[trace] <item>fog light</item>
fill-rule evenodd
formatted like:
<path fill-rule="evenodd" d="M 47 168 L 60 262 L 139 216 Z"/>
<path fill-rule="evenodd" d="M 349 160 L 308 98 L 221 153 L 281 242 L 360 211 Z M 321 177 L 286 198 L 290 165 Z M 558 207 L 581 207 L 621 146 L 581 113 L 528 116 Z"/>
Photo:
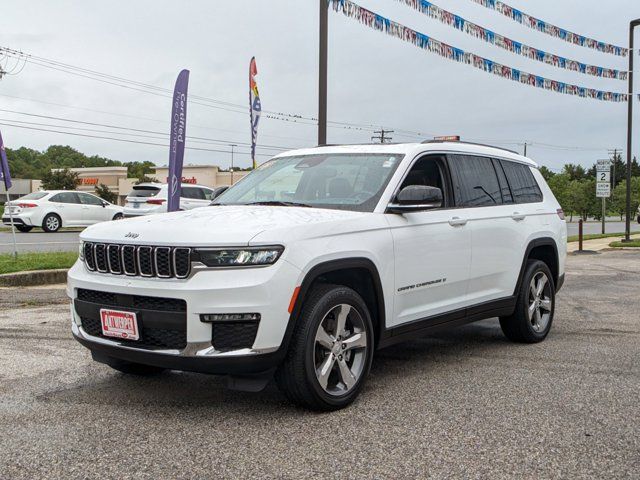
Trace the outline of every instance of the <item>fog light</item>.
<path fill-rule="evenodd" d="M 258 313 L 234 313 L 230 314 L 202 314 L 200 317 L 202 322 L 216 322 L 239 321 L 258 321 L 261 319 L 261 315 Z"/>

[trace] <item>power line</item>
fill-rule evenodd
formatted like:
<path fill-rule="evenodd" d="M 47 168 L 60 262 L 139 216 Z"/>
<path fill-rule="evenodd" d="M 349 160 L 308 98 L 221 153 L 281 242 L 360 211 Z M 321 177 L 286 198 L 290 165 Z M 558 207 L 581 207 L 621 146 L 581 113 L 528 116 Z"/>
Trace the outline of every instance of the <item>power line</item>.
<path fill-rule="evenodd" d="M 372 142 L 376 142 L 376 140 L 378 140 L 380 144 L 390 143 L 393 138 L 388 135 L 388 134 L 393 133 L 395 132 L 392 130 L 384 130 L 386 129 L 382 128 L 379 130 L 373 132 L 377 135 L 375 135 L 371 137 Z"/>
<path fill-rule="evenodd" d="M 74 136 L 90 138 L 101 139 L 116 141 L 127 143 L 147 145 L 165 147 L 165 148 L 169 146 L 168 144 L 161 144 L 143 141 L 130 140 L 112 137 L 94 135 L 60 131 L 56 130 L 32 127 L 7 123 L 0 123 L 0 125 L 31 130 L 55 133 Z M 187 146 L 186 149 L 190 150 L 223 153 L 230 153 L 230 150 L 208 149 L 209 148 L 191 147 Z M 261 156 L 271 157 L 274 155 L 266 154 L 255 154 Z M 248 152 L 237 152 L 248 155 L 251 153 L 247 151 Z"/>

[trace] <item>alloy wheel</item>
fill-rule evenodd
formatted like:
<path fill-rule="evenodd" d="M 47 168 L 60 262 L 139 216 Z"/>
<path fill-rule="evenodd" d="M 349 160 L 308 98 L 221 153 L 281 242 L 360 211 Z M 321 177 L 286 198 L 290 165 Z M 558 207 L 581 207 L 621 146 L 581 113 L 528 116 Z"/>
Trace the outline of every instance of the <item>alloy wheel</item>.
<path fill-rule="evenodd" d="M 46 219 L 46 226 L 51 230 L 57 230 L 59 227 L 59 221 L 57 217 L 53 216 L 50 217 Z"/>
<path fill-rule="evenodd" d="M 551 283 L 544 272 L 537 272 L 533 277 L 530 283 L 529 294 L 529 306 L 527 312 L 529 321 L 534 331 L 538 333 L 544 332 L 549 324 L 551 318 L 552 306 Z"/>
<path fill-rule="evenodd" d="M 349 304 L 340 304 L 330 309 L 319 324 L 315 338 L 314 358 L 316 377 L 323 390 L 330 395 L 339 396 L 348 393 L 358 382 L 365 368 L 368 344 L 365 323 L 359 312 Z"/>

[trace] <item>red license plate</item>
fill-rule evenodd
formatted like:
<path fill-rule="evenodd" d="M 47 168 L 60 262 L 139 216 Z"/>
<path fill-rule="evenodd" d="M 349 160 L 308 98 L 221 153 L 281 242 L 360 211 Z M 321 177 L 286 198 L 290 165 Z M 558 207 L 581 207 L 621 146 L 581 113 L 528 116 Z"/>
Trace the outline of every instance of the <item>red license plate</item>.
<path fill-rule="evenodd" d="M 139 335 L 136 314 L 132 312 L 118 311 L 117 310 L 101 309 L 100 312 L 102 329 L 103 335 L 118 338 L 132 340 L 139 340 Z"/>

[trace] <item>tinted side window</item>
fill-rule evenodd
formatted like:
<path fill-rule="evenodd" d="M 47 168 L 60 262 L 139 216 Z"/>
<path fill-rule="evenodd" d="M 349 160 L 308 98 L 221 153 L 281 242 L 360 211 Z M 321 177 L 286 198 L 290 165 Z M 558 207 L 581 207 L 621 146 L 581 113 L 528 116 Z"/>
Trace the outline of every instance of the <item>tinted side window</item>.
<path fill-rule="evenodd" d="M 101 206 L 103 205 L 103 201 L 97 197 L 88 194 L 82 193 L 78 193 L 78 195 L 82 204 L 90 205 Z"/>
<path fill-rule="evenodd" d="M 499 160 L 494 159 L 493 163 L 498 179 L 502 195 L 502 199 L 504 204 L 510 204 L 514 203 L 510 188 L 505 174 L 503 170 L 502 166 Z"/>
<path fill-rule="evenodd" d="M 214 191 L 212 190 L 202 188 L 201 190 L 206 200 L 212 200 L 214 197 Z"/>
<path fill-rule="evenodd" d="M 501 160 L 502 165 L 511 189 L 515 203 L 530 203 L 541 202 L 543 198 L 541 191 L 531 171 L 529 166 L 509 161 Z"/>
<path fill-rule="evenodd" d="M 74 192 L 65 192 L 54 195 L 49 201 L 60 203 L 75 204 L 80 203 L 77 196 Z"/>
<path fill-rule="evenodd" d="M 456 206 L 461 207 L 493 206 L 502 204 L 502 198 L 500 188 L 494 167 L 490 158 L 467 155 L 449 155 L 450 167 L 452 174 L 454 186 L 454 195 L 456 202 Z"/>
<path fill-rule="evenodd" d="M 205 198 L 203 193 L 201 189 L 193 187 L 182 187 L 181 193 L 181 197 L 183 198 L 194 199 L 199 199 L 204 200 Z"/>

